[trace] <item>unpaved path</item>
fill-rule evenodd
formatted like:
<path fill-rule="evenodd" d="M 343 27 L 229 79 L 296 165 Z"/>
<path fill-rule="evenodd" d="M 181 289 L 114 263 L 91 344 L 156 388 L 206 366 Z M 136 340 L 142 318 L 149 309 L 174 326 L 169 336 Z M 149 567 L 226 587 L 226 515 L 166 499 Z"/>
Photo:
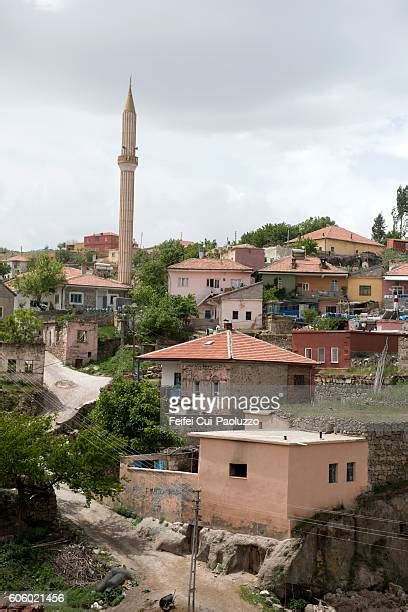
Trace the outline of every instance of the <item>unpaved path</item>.
<path fill-rule="evenodd" d="M 111 377 L 93 376 L 73 369 L 65 366 L 52 354 L 46 351 L 45 356 L 44 382 L 48 389 L 55 396 L 55 400 L 50 406 L 57 412 L 56 421 L 56 425 L 59 425 L 74 417 L 83 406 L 95 402 L 99 396 L 100 390 L 111 382 Z"/>
<path fill-rule="evenodd" d="M 136 533 L 129 520 L 118 515 L 100 503 L 92 502 L 89 508 L 85 506 L 84 496 L 61 487 L 57 492 L 59 507 L 62 515 L 81 527 L 97 545 L 108 550 L 119 564 L 126 565 L 139 585 L 129 590 L 124 601 L 115 608 L 115 612 L 139 612 L 143 610 L 159 610 L 158 601 L 163 595 L 176 591 L 177 612 L 187 611 L 187 591 L 190 556 L 183 557 L 149 549 Z M 197 585 L 196 612 L 254 612 L 254 607 L 240 600 L 239 585 L 253 582 L 255 577 L 249 574 L 241 573 L 217 577 L 200 561 L 197 565 Z"/>

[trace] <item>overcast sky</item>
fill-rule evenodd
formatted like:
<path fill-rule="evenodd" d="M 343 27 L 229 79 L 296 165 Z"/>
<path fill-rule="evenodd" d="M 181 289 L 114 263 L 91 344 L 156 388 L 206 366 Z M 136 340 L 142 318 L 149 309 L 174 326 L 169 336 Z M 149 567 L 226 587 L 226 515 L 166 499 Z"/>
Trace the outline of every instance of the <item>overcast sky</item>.
<path fill-rule="evenodd" d="M 388 221 L 399 183 L 408 184 L 408 2 L 395 0 L 172 0 L 0 0 L 0 246 L 28 249 L 39 248 L 100 231 L 118 231 L 119 171 L 115 160 L 120 150 L 121 114 L 131 72 L 138 119 L 139 167 L 136 174 L 135 238 L 148 246 L 174 236 L 194 240 L 214 237 L 220 242 L 269 222 L 296 222 L 310 215 L 330 215 L 340 225 L 369 236 L 373 217 L 382 210 Z"/>

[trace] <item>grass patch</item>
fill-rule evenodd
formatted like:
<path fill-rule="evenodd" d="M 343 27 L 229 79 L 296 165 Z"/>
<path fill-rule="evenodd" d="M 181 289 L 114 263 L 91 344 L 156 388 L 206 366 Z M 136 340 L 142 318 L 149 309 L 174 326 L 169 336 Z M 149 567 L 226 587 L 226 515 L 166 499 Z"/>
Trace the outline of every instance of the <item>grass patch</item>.
<path fill-rule="evenodd" d="M 82 368 L 82 371 L 93 374 L 104 376 L 114 377 L 118 375 L 122 375 L 131 374 L 133 366 L 132 353 L 132 347 L 119 348 L 114 356 L 95 362 L 91 362 L 86 366 Z"/>
<path fill-rule="evenodd" d="M 268 595 L 260 595 L 261 591 L 245 584 L 240 587 L 240 596 L 242 600 L 259 609 L 263 612 L 271 611 L 271 605 L 265 602 L 272 600 L 273 603 L 281 604 L 278 597 L 272 593 Z"/>
<path fill-rule="evenodd" d="M 133 509 L 127 507 L 127 506 L 121 504 L 119 505 L 115 506 L 111 509 L 118 514 L 126 518 L 130 518 L 138 522 L 140 522 L 141 518 Z"/>
<path fill-rule="evenodd" d="M 98 340 L 102 341 L 110 340 L 114 338 L 118 338 L 119 334 L 117 328 L 113 325 L 109 325 L 107 326 L 99 326 L 98 329 Z"/>

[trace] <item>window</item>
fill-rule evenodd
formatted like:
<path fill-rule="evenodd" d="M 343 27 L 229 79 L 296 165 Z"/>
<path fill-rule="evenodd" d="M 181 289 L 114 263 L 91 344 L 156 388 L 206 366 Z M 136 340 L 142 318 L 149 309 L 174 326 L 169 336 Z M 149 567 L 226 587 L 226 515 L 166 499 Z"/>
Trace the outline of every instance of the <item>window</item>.
<path fill-rule="evenodd" d="M 325 361 L 325 348 L 323 347 L 319 347 L 317 350 L 317 361 L 320 363 L 324 363 Z"/>
<path fill-rule="evenodd" d="M 212 386 L 213 396 L 219 396 L 219 381 L 214 380 L 212 383 Z"/>
<path fill-rule="evenodd" d="M 334 253 L 335 250 L 333 245 L 332 247 L 331 245 L 330 249 L 331 253 Z"/>
<path fill-rule="evenodd" d="M 301 283 L 301 287 L 302 291 L 309 291 L 310 287 L 309 283 L 305 282 L 303 283 Z"/>
<path fill-rule="evenodd" d="M 337 291 L 338 289 L 338 281 L 335 279 L 334 278 L 331 282 L 331 291 Z"/>
<path fill-rule="evenodd" d="M 277 287 L 278 289 L 282 289 L 283 287 L 283 282 L 282 277 L 278 277 L 277 280 Z"/>
<path fill-rule="evenodd" d="M 72 293 L 72 291 L 69 295 L 69 303 L 71 304 L 82 305 L 83 303 L 83 293 Z"/>
<path fill-rule="evenodd" d="M 339 351 L 338 347 L 331 347 L 331 363 L 339 363 Z"/>
<path fill-rule="evenodd" d="M 346 476 L 346 481 L 349 482 L 353 482 L 354 480 L 355 467 L 355 463 L 353 462 L 349 462 L 347 463 Z"/>
<path fill-rule="evenodd" d="M 337 470 L 338 464 L 336 463 L 332 463 L 334 464 L 329 464 L 329 483 L 336 483 L 337 481 Z"/>
<path fill-rule="evenodd" d="M 239 312 L 235 310 L 233 311 L 232 312 L 232 319 L 234 320 L 238 320 L 239 316 Z"/>
<path fill-rule="evenodd" d="M 294 385 L 299 386 L 303 386 L 305 383 L 305 376 L 302 374 L 295 374 L 294 377 Z"/>
<path fill-rule="evenodd" d="M 337 311 L 337 307 L 334 305 L 330 306 L 326 306 L 326 313 L 336 313 Z"/>
<path fill-rule="evenodd" d="M 87 331 L 83 330 L 78 330 L 77 333 L 77 342 L 80 343 L 87 343 Z"/>
<path fill-rule="evenodd" d="M 3 307 L 0 306 L 0 319 L 3 319 L 4 314 Z"/>
<path fill-rule="evenodd" d="M 240 288 L 241 286 L 241 280 L 239 279 L 231 279 L 231 288 Z"/>
<path fill-rule="evenodd" d="M 206 309 L 205 312 L 204 317 L 205 315 L 205 319 L 211 319 L 211 310 Z"/>
<path fill-rule="evenodd" d="M 252 312 L 250 311 L 246 311 L 246 319 L 247 321 L 251 321 L 252 317 Z"/>
<path fill-rule="evenodd" d="M 371 286 L 367 285 L 359 285 L 359 295 L 362 296 L 371 296 Z"/>
<path fill-rule="evenodd" d="M 181 287 L 188 287 L 188 277 L 179 277 L 178 280 L 178 286 Z"/>
<path fill-rule="evenodd" d="M 247 464 L 242 464 L 230 463 L 229 466 L 229 473 L 230 477 L 243 478 L 247 478 Z"/>
<path fill-rule="evenodd" d="M 304 352 L 304 356 L 311 359 L 312 357 L 312 348 L 308 347 L 309 348 L 305 348 Z"/>
<path fill-rule="evenodd" d="M 25 361 L 25 365 L 24 372 L 27 373 L 33 373 L 34 365 L 34 364 L 33 360 L 27 360 Z"/>
<path fill-rule="evenodd" d="M 55 294 L 54 298 L 54 302 L 57 306 L 58 305 L 60 301 L 60 297 L 59 294 Z"/>
<path fill-rule="evenodd" d="M 179 372 L 175 372 L 174 375 L 174 386 L 181 386 L 181 373 Z"/>
<path fill-rule="evenodd" d="M 199 395 L 200 391 L 200 382 L 198 381 L 193 381 L 193 394 L 195 395 Z"/>
<path fill-rule="evenodd" d="M 215 279 L 211 278 L 209 279 L 207 279 L 207 287 L 214 288 L 219 288 L 219 279 Z"/>
<path fill-rule="evenodd" d="M 15 373 L 16 371 L 16 365 L 17 363 L 15 359 L 8 359 L 7 364 L 7 372 L 10 373 Z"/>
<path fill-rule="evenodd" d="M 392 289 L 392 294 L 395 295 L 403 295 L 404 293 L 404 287 L 402 286 L 394 286 L 390 289 Z"/>

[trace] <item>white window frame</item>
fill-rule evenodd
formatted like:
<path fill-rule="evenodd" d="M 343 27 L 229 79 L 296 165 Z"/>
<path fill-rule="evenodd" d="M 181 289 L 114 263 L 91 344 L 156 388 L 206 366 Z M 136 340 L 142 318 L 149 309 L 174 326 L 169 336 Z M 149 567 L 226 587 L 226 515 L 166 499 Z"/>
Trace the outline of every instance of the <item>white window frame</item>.
<path fill-rule="evenodd" d="M 188 287 L 189 285 L 189 278 L 187 277 L 178 277 L 178 287 Z"/>
<path fill-rule="evenodd" d="M 70 292 L 69 295 L 69 304 L 75 305 L 79 305 L 80 306 L 84 304 L 84 293 L 82 292 Z M 81 296 L 81 302 L 73 301 L 72 296 Z"/>
<path fill-rule="evenodd" d="M 213 278 L 207 278 L 207 287 L 218 289 L 220 285 L 218 284 L 220 283 L 219 279 Z"/>
<path fill-rule="evenodd" d="M 32 374 L 34 371 L 34 360 L 25 360 L 24 365 L 24 373 L 28 374 Z"/>
<path fill-rule="evenodd" d="M 391 287 L 392 295 L 396 295 L 401 296 L 399 295 L 404 295 L 405 292 L 404 291 L 405 287 L 401 285 L 397 285 L 399 286 L 393 286 Z"/>
<path fill-rule="evenodd" d="M 339 348 L 337 347 L 331 347 L 330 352 L 331 363 L 338 364 L 339 362 Z M 336 354 L 336 359 L 334 359 L 334 354 Z"/>
<path fill-rule="evenodd" d="M 325 363 L 325 347 L 318 347 L 317 350 L 317 362 L 320 363 Z M 319 351 L 323 351 L 323 359 L 319 359 Z"/>
<path fill-rule="evenodd" d="M 312 347 L 306 347 L 304 350 L 304 355 L 307 359 L 308 358 L 312 359 Z"/>

